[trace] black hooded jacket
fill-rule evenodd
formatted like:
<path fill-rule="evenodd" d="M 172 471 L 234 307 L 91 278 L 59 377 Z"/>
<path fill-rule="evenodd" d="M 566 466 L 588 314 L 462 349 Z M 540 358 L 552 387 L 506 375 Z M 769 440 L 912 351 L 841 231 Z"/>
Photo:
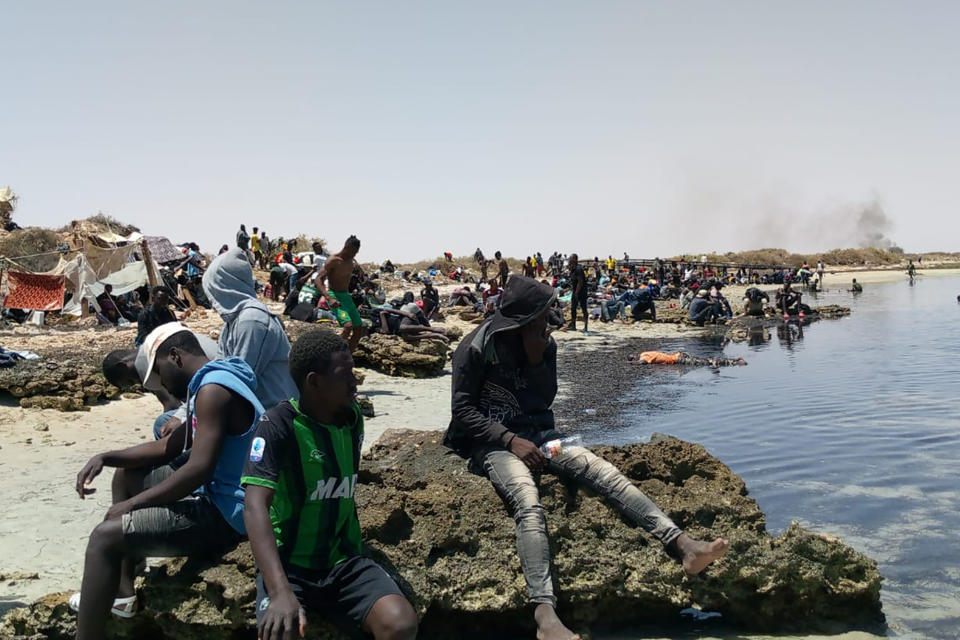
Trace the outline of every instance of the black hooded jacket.
<path fill-rule="evenodd" d="M 529 364 L 517 330 L 551 307 L 557 296 L 553 288 L 530 278 L 515 276 L 506 284 L 500 307 L 495 314 L 463 339 L 453 355 L 452 418 L 443 443 L 465 458 L 480 448 L 507 447 L 517 432 L 538 432 L 554 428 L 554 420 L 551 406 L 557 391 L 557 347 L 552 338 L 541 363 L 535 366 Z"/>

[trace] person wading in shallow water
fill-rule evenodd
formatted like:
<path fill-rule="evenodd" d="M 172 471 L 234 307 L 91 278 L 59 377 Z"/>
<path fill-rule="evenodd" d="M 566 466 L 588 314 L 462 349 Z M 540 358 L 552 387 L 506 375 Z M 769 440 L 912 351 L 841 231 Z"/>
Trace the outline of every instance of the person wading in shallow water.
<path fill-rule="evenodd" d="M 452 418 L 443 443 L 469 461 L 470 468 L 487 476 L 510 510 L 516 524 L 517 545 L 528 596 L 541 640 L 574 640 L 580 637 L 566 628 L 555 612 L 557 602 L 550 573 L 550 547 L 535 475 L 546 471 L 587 487 L 602 496 L 628 520 L 657 538 L 672 556 L 679 558 L 688 574 L 698 574 L 727 551 L 728 542 L 720 537 L 709 543 L 691 539 L 614 466 L 582 446 L 566 447 L 561 454 L 547 459 L 539 447 L 549 441 L 563 436 L 555 428 L 551 406 L 557 391 L 557 345 L 550 335 L 547 319 L 556 296 L 552 287 L 527 278 L 515 277 L 508 282 L 501 305 L 495 314 L 462 340 L 453 357 Z"/>

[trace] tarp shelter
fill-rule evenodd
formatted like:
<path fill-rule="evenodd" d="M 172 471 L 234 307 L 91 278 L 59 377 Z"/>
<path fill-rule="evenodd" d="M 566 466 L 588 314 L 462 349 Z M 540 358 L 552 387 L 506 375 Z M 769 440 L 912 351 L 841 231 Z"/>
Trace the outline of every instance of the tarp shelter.
<path fill-rule="evenodd" d="M 8 272 L 11 294 L 3 303 L 7 307 L 50 311 L 62 308 L 62 314 L 81 316 L 81 301 L 86 298 L 91 308 L 100 311 L 95 298 L 104 292 L 104 285 L 111 284 L 113 295 L 123 295 L 149 284 L 147 264 L 143 260 L 142 235 L 136 232 L 125 237 L 109 232 L 85 235 L 88 241 L 68 259 L 63 254 L 54 269 L 44 273 Z M 151 255 L 154 273 L 160 274 L 159 262 L 180 262 L 183 255 L 165 237 L 154 237 L 146 239 Z M 31 280 L 31 285 L 21 284 L 19 295 L 16 291 L 17 276 L 22 276 L 21 282 Z M 63 305 L 65 291 L 73 294 L 69 303 Z M 128 243 L 123 247 L 105 246 L 114 243 Z"/>
<path fill-rule="evenodd" d="M 86 256 L 82 253 L 67 261 L 62 258 L 57 267 L 49 274 L 62 274 L 66 280 L 67 290 L 73 291 L 74 295 L 68 304 L 64 306 L 62 313 L 76 316 L 81 315 L 81 300 L 86 298 L 92 307 L 99 310 L 95 297 L 103 293 L 105 284 L 111 284 L 113 288 L 113 295 L 120 295 L 134 291 L 149 282 L 145 261 L 126 262 L 118 269 L 105 275 L 99 276 Z M 159 267 L 155 265 L 154 268 L 158 273 Z"/>

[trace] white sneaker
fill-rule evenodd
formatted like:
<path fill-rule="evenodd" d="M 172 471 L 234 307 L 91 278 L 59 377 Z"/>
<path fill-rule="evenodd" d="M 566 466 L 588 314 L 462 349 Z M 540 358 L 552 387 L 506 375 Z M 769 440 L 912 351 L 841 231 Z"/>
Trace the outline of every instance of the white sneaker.
<path fill-rule="evenodd" d="M 115 599 L 111 611 L 113 615 L 123 618 L 133 618 L 136 614 L 135 608 L 137 599 L 135 595 L 127 598 L 119 598 Z M 71 595 L 68 602 L 70 609 L 75 612 L 78 612 L 80 605 L 80 600 L 81 594 L 78 592 Z"/>

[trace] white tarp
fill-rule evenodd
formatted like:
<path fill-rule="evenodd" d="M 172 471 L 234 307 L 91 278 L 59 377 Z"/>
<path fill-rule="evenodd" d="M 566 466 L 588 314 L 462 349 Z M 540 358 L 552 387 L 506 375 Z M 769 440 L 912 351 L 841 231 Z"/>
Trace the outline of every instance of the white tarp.
<path fill-rule="evenodd" d="M 133 232 L 127 236 L 123 236 L 109 231 L 105 231 L 96 234 L 96 237 L 107 243 L 116 244 L 123 242 L 133 243 L 142 239 L 143 235 L 138 232 Z"/>
<path fill-rule="evenodd" d="M 69 303 L 62 309 L 61 313 L 76 316 L 82 315 L 80 301 L 84 298 L 88 299 L 90 306 L 99 312 L 99 307 L 96 302 L 96 297 L 104 292 L 104 284 L 113 285 L 113 295 L 120 295 L 131 292 L 148 283 L 146 263 L 141 261 L 127 264 L 122 268 L 99 280 L 83 253 L 68 261 L 62 259 L 57 267 L 48 274 L 63 274 L 68 282 L 68 290 L 72 289 L 74 294 Z M 155 272 L 159 274 L 159 268 L 154 264 Z"/>

